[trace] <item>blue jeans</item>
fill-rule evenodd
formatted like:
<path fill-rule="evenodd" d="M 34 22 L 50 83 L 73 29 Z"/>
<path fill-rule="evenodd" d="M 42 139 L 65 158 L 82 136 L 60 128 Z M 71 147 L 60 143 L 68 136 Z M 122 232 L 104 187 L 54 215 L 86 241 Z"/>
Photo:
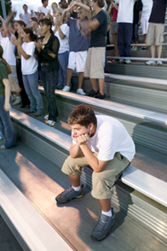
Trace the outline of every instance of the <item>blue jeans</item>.
<path fill-rule="evenodd" d="M 118 23 L 118 38 L 117 42 L 119 53 L 121 57 L 130 57 L 131 55 L 131 48 L 132 32 L 132 23 Z"/>
<path fill-rule="evenodd" d="M 30 111 L 32 111 L 36 110 L 38 114 L 39 113 L 44 113 L 44 107 L 42 97 L 38 88 L 38 71 L 35 72 L 35 73 L 27 75 L 22 75 L 24 86 L 26 92 L 30 101 Z"/>
<path fill-rule="evenodd" d="M 56 98 L 55 91 L 58 81 L 58 72 L 57 70 L 50 72 L 48 72 L 48 66 L 41 66 L 41 78 L 42 84 L 44 88 L 46 97 L 48 102 L 48 106 L 49 120 L 51 120 L 56 121 L 58 116 L 58 112 L 56 104 Z"/>
<path fill-rule="evenodd" d="M 4 108 L 5 97 L 4 95 L 0 95 L 0 129 L 5 138 L 6 142 L 5 144 L 5 148 L 8 148 L 13 147 L 17 145 L 16 140 L 14 129 L 11 121 L 9 112 L 5 111 Z"/>
<path fill-rule="evenodd" d="M 57 86 L 60 90 L 61 89 L 66 85 L 67 71 L 68 61 L 69 53 L 67 50 L 66 52 L 58 54 L 59 67 L 58 78 L 58 82 Z"/>

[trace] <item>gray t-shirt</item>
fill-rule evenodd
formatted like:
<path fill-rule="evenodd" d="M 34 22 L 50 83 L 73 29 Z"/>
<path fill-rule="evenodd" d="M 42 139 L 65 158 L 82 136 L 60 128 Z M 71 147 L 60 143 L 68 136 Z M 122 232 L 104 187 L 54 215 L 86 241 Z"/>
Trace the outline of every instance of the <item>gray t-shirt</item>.
<path fill-rule="evenodd" d="M 68 24 L 70 28 L 70 36 L 69 34 L 70 46 L 69 51 L 72 52 L 70 51 L 76 52 L 80 51 L 84 51 L 88 50 L 89 46 L 89 37 L 84 36 L 82 35 L 80 30 L 77 25 L 77 19 L 75 19 L 68 17 Z"/>
<path fill-rule="evenodd" d="M 30 27 L 29 19 L 30 15 L 30 13 L 26 13 L 26 14 L 21 15 L 21 19 L 27 24 L 27 27 Z"/>

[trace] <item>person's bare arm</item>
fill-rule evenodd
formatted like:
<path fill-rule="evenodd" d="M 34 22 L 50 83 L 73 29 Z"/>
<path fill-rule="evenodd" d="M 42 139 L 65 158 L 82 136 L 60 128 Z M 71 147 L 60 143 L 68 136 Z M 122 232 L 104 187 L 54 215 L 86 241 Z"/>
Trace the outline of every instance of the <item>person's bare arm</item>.
<path fill-rule="evenodd" d="M 15 34 L 15 31 L 13 27 L 9 25 L 11 24 L 10 23 L 13 17 L 16 13 L 14 12 L 10 12 L 10 13 L 5 21 L 3 25 L 4 25 L 4 29 L 7 31 L 9 31 L 13 34 Z"/>
<path fill-rule="evenodd" d="M 10 111 L 11 108 L 10 103 L 10 85 L 9 80 L 5 78 L 6 79 L 2 79 L 2 81 L 5 87 L 5 97 L 4 110 L 6 111 Z"/>
<path fill-rule="evenodd" d="M 23 49 L 21 43 L 21 41 L 16 39 L 14 36 L 12 39 L 12 43 L 17 46 L 17 47 L 19 58 L 21 58 L 21 54 L 27 61 L 31 56 L 32 55 L 28 55 Z"/>

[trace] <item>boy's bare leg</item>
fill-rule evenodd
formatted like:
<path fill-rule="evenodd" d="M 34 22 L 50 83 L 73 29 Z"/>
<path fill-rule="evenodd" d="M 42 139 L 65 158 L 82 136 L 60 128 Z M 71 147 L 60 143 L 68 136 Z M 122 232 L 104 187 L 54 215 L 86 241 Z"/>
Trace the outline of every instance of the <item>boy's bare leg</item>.
<path fill-rule="evenodd" d="M 70 175 L 68 175 L 69 178 L 71 182 L 73 187 L 79 187 L 80 185 L 80 176 Z"/>
<path fill-rule="evenodd" d="M 82 86 L 84 76 L 84 72 L 79 72 L 78 84 L 78 88 L 79 90 Z"/>
<path fill-rule="evenodd" d="M 154 58 L 155 58 L 155 45 L 151 45 L 151 57 Z"/>
<path fill-rule="evenodd" d="M 67 70 L 67 74 L 66 85 L 69 86 L 70 86 L 70 83 L 72 75 L 73 70 L 69 68 Z"/>
<path fill-rule="evenodd" d="M 98 79 L 99 85 L 99 91 L 103 96 L 104 94 L 104 78 L 100 78 L 102 79 Z"/>
<path fill-rule="evenodd" d="M 97 92 L 96 79 L 90 78 L 91 86 L 92 84 L 92 89 Z"/>
<path fill-rule="evenodd" d="M 162 49 L 162 45 L 158 45 L 160 46 L 157 46 L 157 50 L 158 58 L 161 58 Z"/>
<path fill-rule="evenodd" d="M 101 208 L 104 212 L 109 212 L 111 209 L 111 199 L 99 199 L 99 201 Z"/>

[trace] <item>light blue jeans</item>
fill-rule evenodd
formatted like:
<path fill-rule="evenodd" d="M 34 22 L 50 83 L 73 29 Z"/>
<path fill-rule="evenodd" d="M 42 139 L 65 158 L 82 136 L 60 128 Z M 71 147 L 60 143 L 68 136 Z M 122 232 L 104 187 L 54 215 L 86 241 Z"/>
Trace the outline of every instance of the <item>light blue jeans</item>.
<path fill-rule="evenodd" d="M 60 90 L 61 89 L 66 85 L 67 72 L 67 68 L 68 62 L 69 52 L 67 51 L 63 53 L 59 53 L 58 56 L 59 65 L 58 78 L 58 82 L 57 86 Z"/>
<path fill-rule="evenodd" d="M 44 107 L 42 97 L 38 88 L 38 71 L 35 72 L 35 73 L 27 75 L 22 75 L 24 85 L 25 89 L 26 92 L 30 101 L 30 111 L 35 111 L 35 109 L 37 113 L 39 113 L 43 114 L 44 112 Z"/>
<path fill-rule="evenodd" d="M 5 97 L 4 95 L 0 95 L 0 129 L 5 138 L 6 142 L 5 145 L 4 143 L 6 149 L 7 148 L 13 147 L 17 145 L 16 140 L 14 129 L 11 121 L 9 112 L 5 111 L 4 108 Z"/>

